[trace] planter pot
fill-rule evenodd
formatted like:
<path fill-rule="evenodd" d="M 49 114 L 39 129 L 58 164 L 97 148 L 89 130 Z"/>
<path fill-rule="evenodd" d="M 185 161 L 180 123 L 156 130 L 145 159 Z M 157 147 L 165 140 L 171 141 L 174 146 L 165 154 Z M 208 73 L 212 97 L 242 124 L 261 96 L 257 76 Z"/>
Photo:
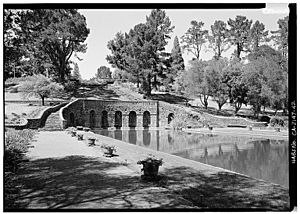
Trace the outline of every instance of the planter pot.
<path fill-rule="evenodd" d="M 275 130 L 276 132 L 280 132 L 280 128 L 276 127 Z"/>
<path fill-rule="evenodd" d="M 76 131 L 71 131 L 71 136 L 74 137 L 76 136 Z"/>
<path fill-rule="evenodd" d="M 159 168 L 159 164 L 155 163 L 143 163 L 143 169 L 142 169 L 144 173 L 144 176 L 156 177 L 158 174 Z"/>
<path fill-rule="evenodd" d="M 89 138 L 88 141 L 89 146 L 91 146 L 95 145 L 95 143 L 96 139 L 94 138 Z"/>
<path fill-rule="evenodd" d="M 81 126 L 77 126 L 77 128 L 76 126 L 77 130 L 83 130 L 83 127 Z"/>
<path fill-rule="evenodd" d="M 83 134 L 77 134 L 78 140 L 83 140 Z"/>
<path fill-rule="evenodd" d="M 113 154 L 115 150 L 115 148 L 111 147 L 105 147 L 106 151 L 105 154 L 106 156 L 110 156 L 111 157 L 115 155 Z"/>
<path fill-rule="evenodd" d="M 89 132 L 90 130 L 91 129 L 86 127 L 82 129 L 86 132 Z"/>

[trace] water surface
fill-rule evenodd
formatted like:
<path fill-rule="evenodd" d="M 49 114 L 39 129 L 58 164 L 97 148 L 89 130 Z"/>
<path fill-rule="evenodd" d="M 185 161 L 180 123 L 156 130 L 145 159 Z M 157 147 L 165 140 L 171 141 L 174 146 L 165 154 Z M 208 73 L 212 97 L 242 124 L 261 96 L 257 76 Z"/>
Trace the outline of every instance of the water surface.
<path fill-rule="evenodd" d="M 95 130 L 96 133 L 147 148 L 172 154 L 185 158 L 226 169 L 270 182 L 278 184 L 288 188 L 288 141 L 284 140 L 279 140 L 261 139 L 242 136 L 215 135 L 195 133 L 189 133 L 181 131 L 167 130 L 116 130 L 112 131 L 106 130 Z"/>

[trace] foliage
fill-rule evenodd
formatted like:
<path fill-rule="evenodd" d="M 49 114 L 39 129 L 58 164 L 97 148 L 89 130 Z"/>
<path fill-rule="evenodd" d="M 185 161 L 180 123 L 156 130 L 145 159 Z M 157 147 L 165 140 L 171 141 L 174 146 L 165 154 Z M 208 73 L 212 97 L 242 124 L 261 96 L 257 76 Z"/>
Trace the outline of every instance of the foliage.
<path fill-rule="evenodd" d="M 7 10 L 5 14 L 7 23 L 5 26 L 5 31 L 7 35 L 13 30 L 14 36 L 7 36 L 7 41 L 5 47 L 5 55 L 9 56 L 6 62 L 19 61 L 20 71 L 21 72 L 27 75 L 38 74 L 45 74 L 50 75 L 60 82 L 64 83 L 66 75 L 70 75 L 70 57 L 74 54 L 81 52 L 84 53 L 86 50 L 86 45 L 82 43 L 86 40 L 89 33 L 89 29 L 87 29 L 86 24 L 85 17 L 77 12 L 75 9 L 36 9 L 32 10 L 17 10 L 13 16 L 11 14 L 11 10 Z M 10 51 L 13 47 L 21 54 L 16 54 L 10 57 Z M 11 68 L 7 68 L 6 72 L 7 76 L 11 76 Z M 13 22 L 11 17 L 17 17 Z M 14 44 L 12 48 L 11 48 L 10 42 Z M 14 38 L 18 38 L 16 42 Z"/>
<path fill-rule="evenodd" d="M 278 127 L 279 126 L 284 127 L 286 125 L 283 119 L 279 117 L 272 117 L 270 120 L 270 125 L 273 127 Z"/>
<path fill-rule="evenodd" d="M 246 67 L 245 65 L 246 70 L 244 75 L 244 79 L 248 86 L 249 90 L 249 100 L 250 104 L 254 106 L 254 113 L 257 114 L 260 112 L 260 105 L 271 107 L 276 110 L 283 109 L 285 108 L 285 103 L 287 103 L 287 76 L 284 69 L 284 61 L 280 53 L 271 48 L 267 46 L 261 46 L 254 53 L 249 56 L 250 62 Z"/>
<path fill-rule="evenodd" d="M 40 74 L 41 75 L 36 75 L 28 77 L 27 80 L 21 83 L 19 88 L 25 96 L 36 96 L 41 98 L 42 100 L 42 104 L 44 107 L 44 99 L 47 98 L 51 97 L 57 93 L 59 93 L 63 89 L 62 85 L 59 84 L 54 82 L 50 79 Z"/>
<path fill-rule="evenodd" d="M 150 154 L 149 153 L 148 157 L 142 160 L 139 160 L 137 163 L 137 164 L 142 165 L 148 164 L 152 164 L 160 166 L 163 164 L 162 158 L 156 158 L 154 155 Z"/>
<path fill-rule="evenodd" d="M 166 70 L 166 73 L 165 84 L 164 84 L 167 89 L 170 89 L 170 86 L 174 84 L 175 79 L 180 73 L 184 71 L 185 66 L 184 65 L 184 61 L 182 55 L 181 50 L 177 36 L 175 36 L 174 41 L 173 47 L 171 51 L 171 55 L 169 60 L 170 62 L 170 68 Z"/>
<path fill-rule="evenodd" d="M 228 89 L 227 85 L 223 82 L 224 80 L 224 76 L 225 70 L 228 65 L 228 63 L 225 59 L 219 58 L 218 60 L 214 59 L 209 61 L 205 72 L 205 80 L 210 87 L 209 88 L 209 93 L 212 97 L 214 101 L 218 103 L 219 110 L 221 110 L 222 106 L 226 103 L 229 98 L 228 93 Z"/>
<path fill-rule="evenodd" d="M 242 77 L 244 66 L 240 63 L 238 59 L 233 59 L 230 63 L 228 67 L 226 69 L 224 73 L 224 81 L 223 81 L 228 87 L 228 94 L 231 105 L 235 107 L 235 113 L 237 113 L 240 109 L 242 105 L 243 104 L 247 105 L 248 101 L 247 95 L 248 89 Z"/>
<path fill-rule="evenodd" d="M 272 36 L 273 41 L 274 39 L 276 46 L 277 44 L 279 51 L 283 54 L 281 55 L 287 59 L 288 55 L 288 25 L 289 17 L 287 16 L 282 19 L 279 19 L 277 23 L 279 28 L 277 31 L 271 31 L 271 32 L 273 35 Z"/>
<path fill-rule="evenodd" d="M 187 94 L 199 96 L 201 102 L 206 109 L 207 109 L 208 105 L 208 99 L 210 91 L 210 86 L 207 82 L 205 78 L 205 69 L 208 63 L 204 61 L 194 60 L 190 62 L 190 66 L 186 73 L 185 78 L 185 86 L 186 86 L 185 90 Z"/>
<path fill-rule="evenodd" d="M 151 91 L 151 79 L 154 78 L 153 84 L 155 88 L 157 84 L 157 76 L 162 75 L 165 69 L 165 65 L 167 62 L 166 58 L 167 54 L 164 52 L 167 41 L 170 37 L 169 34 L 174 30 L 168 16 L 167 18 L 165 11 L 158 9 L 152 10 L 150 15 L 146 17 L 146 23 L 141 23 L 137 25 L 127 33 L 123 34 L 121 33 L 117 33 L 114 39 L 108 42 L 108 47 L 112 54 L 107 56 L 107 61 L 115 67 L 126 71 L 136 78 L 137 86 L 142 82 L 142 84 L 147 85 L 145 93 L 150 95 Z"/>
<path fill-rule="evenodd" d="M 222 53 L 229 49 L 228 40 L 229 37 L 228 32 L 226 28 L 226 23 L 220 20 L 216 20 L 212 26 L 211 24 L 211 29 L 212 35 L 209 35 L 208 37 L 210 45 L 215 55 L 215 58 L 218 59 L 220 58 Z"/>
<path fill-rule="evenodd" d="M 253 51 L 259 47 L 261 42 L 265 42 L 269 40 L 267 39 L 268 33 L 268 31 L 265 31 L 265 27 L 263 23 L 261 23 L 258 21 L 256 21 L 253 25 L 251 29 L 250 30 L 250 41 L 252 41 L 252 44 L 250 44 L 252 47 L 252 51 Z"/>
<path fill-rule="evenodd" d="M 4 205 L 6 209 L 18 208 L 18 204 L 16 202 L 20 189 L 16 187 L 20 185 L 16 182 L 17 176 L 17 172 L 20 166 L 24 159 L 24 154 L 28 149 L 28 147 L 33 139 L 36 131 L 30 130 L 17 130 L 9 129 L 5 132 L 4 155 Z"/>
<path fill-rule="evenodd" d="M 106 78 L 111 79 L 112 77 L 112 72 L 111 72 L 109 67 L 103 66 L 101 66 L 97 69 L 96 78 L 101 79 Z"/>
<path fill-rule="evenodd" d="M 206 30 L 202 30 L 204 23 L 200 21 L 200 23 L 194 20 L 190 22 L 192 26 L 187 30 L 187 32 L 181 37 L 181 41 L 184 52 L 186 50 L 191 53 L 199 60 L 200 56 L 200 53 L 203 45 L 207 40 L 208 31 Z"/>
<path fill-rule="evenodd" d="M 76 80 L 80 82 L 82 79 L 80 74 L 79 67 L 77 63 L 75 63 L 72 77 Z"/>
<path fill-rule="evenodd" d="M 229 29 L 228 31 L 230 40 L 229 40 L 232 45 L 236 45 L 236 47 L 235 56 L 239 59 L 241 59 L 240 54 L 243 52 L 247 52 L 249 47 L 249 41 L 250 31 L 252 23 L 252 20 L 248 20 L 245 16 L 236 16 L 235 20 L 234 20 L 230 18 L 227 23 L 228 23 Z"/>

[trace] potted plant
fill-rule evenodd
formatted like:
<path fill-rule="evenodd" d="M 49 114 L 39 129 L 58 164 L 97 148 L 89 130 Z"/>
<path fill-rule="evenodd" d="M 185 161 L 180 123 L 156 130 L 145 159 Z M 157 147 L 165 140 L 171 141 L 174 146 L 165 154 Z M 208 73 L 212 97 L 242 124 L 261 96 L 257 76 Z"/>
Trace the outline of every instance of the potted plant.
<path fill-rule="evenodd" d="M 72 137 L 75 137 L 77 132 L 76 131 L 72 131 L 70 132 Z"/>
<path fill-rule="evenodd" d="M 211 132 L 213 129 L 213 127 L 209 125 L 208 128 Z"/>
<path fill-rule="evenodd" d="M 89 146 L 94 146 L 95 144 L 95 140 L 96 142 L 97 138 L 93 136 L 91 136 L 87 137 L 87 138 Z"/>
<path fill-rule="evenodd" d="M 100 147 L 106 149 L 106 153 L 105 151 L 106 156 L 110 156 L 111 157 L 115 155 L 112 153 L 116 152 L 116 147 L 113 145 L 109 145 L 105 144 Z"/>
<path fill-rule="evenodd" d="M 144 176 L 141 177 L 156 177 L 158 174 L 159 166 L 161 166 L 163 162 L 162 159 L 163 158 L 157 158 L 152 155 L 151 155 L 146 158 L 137 162 L 137 164 L 143 165 L 143 168 L 140 170 L 144 172 Z"/>
<path fill-rule="evenodd" d="M 82 133 L 78 133 L 77 136 L 79 141 L 82 140 L 83 140 L 83 134 Z"/>

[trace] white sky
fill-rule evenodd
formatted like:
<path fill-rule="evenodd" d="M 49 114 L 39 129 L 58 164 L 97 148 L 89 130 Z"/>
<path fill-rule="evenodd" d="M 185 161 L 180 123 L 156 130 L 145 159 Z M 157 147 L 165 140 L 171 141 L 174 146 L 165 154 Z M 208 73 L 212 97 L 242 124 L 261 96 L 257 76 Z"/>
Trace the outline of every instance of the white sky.
<path fill-rule="evenodd" d="M 107 47 L 108 41 L 114 39 L 116 32 L 127 32 L 137 24 L 146 22 L 146 16 L 150 14 L 151 10 L 105 10 L 91 9 L 89 10 L 79 10 L 86 18 L 88 28 L 90 28 L 90 33 L 86 41 L 88 48 L 86 54 L 79 54 L 79 57 L 83 59 L 82 62 L 74 59 L 73 60 L 78 63 L 80 72 L 83 79 L 88 79 L 94 76 L 98 68 L 103 65 L 112 68 L 105 58 L 110 52 Z M 270 31 L 279 29 L 278 28 L 277 20 L 288 15 L 288 8 L 287 4 L 280 4 L 266 4 L 268 5 L 266 9 L 252 10 L 202 10 L 198 9 L 192 10 L 165 10 L 170 19 L 171 22 L 175 27 L 168 44 L 166 48 L 167 52 L 172 50 L 174 38 L 177 35 L 179 39 L 187 30 L 190 26 L 190 22 L 193 20 L 204 22 L 204 29 L 210 30 L 210 26 L 214 23 L 215 20 L 222 20 L 226 22 L 230 18 L 234 19 L 238 15 L 242 15 L 253 20 L 253 24 L 257 20 L 265 24 L 266 29 Z M 214 55 L 209 51 L 205 51 L 203 50 L 200 57 L 205 60 L 209 59 Z M 183 53 L 183 57 L 186 65 L 193 58 L 192 54 Z M 224 56 L 230 56 L 230 51 Z"/>

